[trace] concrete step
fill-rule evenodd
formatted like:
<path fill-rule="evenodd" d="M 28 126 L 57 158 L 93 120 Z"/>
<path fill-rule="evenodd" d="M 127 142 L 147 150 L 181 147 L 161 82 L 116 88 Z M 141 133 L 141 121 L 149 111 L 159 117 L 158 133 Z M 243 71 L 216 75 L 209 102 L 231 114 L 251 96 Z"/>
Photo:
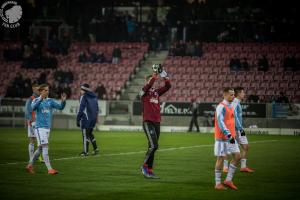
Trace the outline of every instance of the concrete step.
<path fill-rule="evenodd" d="M 109 114 L 127 114 L 129 113 L 129 109 L 128 104 L 131 102 L 123 101 L 111 101 L 109 104 Z"/>
<path fill-rule="evenodd" d="M 110 115 L 106 117 L 104 121 L 104 125 L 131 125 L 131 122 L 130 115 L 126 114 L 110 114 Z"/>

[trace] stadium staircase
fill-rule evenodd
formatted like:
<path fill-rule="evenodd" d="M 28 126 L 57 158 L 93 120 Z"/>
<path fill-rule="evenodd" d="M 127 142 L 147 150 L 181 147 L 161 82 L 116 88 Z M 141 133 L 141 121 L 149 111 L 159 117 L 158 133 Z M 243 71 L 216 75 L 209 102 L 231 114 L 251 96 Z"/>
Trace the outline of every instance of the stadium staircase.
<path fill-rule="evenodd" d="M 104 120 L 104 124 L 109 125 L 113 125 L 117 124 L 120 125 L 132 125 L 130 117 L 132 110 L 132 103 L 136 98 L 144 84 L 144 79 L 145 75 L 148 75 L 152 73 L 152 69 L 151 66 L 156 63 L 163 63 L 167 56 L 168 52 L 166 51 L 162 51 L 154 55 L 150 54 L 146 57 L 145 61 L 141 62 L 140 67 L 136 68 L 136 73 L 132 75 L 130 81 L 127 82 L 127 86 L 121 96 L 121 101 L 110 102 L 109 107 L 109 114 Z"/>

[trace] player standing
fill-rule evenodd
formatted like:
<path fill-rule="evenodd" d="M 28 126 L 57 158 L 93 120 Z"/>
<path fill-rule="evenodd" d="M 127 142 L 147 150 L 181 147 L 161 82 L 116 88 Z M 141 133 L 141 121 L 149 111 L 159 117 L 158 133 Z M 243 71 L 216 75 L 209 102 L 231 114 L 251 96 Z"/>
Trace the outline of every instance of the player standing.
<path fill-rule="evenodd" d="M 83 152 L 80 154 L 83 156 L 87 156 L 88 152 L 89 142 L 91 142 L 94 150 L 93 153 L 95 156 L 99 151 L 97 147 L 96 140 L 93 133 L 93 130 L 97 122 L 98 118 L 98 114 L 99 110 L 98 105 L 98 100 L 96 95 L 90 90 L 89 85 L 85 83 L 80 86 L 81 90 L 80 105 L 79 110 L 77 116 L 77 127 L 81 127 L 83 140 Z"/>
<path fill-rule="evenodd" d="M 236 140 L 235 139 L 236 135 L 235 128 L 235 111 L 232 102 L 234 98 L 234 90 L 231 88 L 225 88 L 223 92 L 224 100 L 218 105 L 216 109 L 215 124 L 215 137 L 214 154 L 217 158 L 215 166 L 215 189 L 222 190 L 226 189 L 224 185 L 221 182 L 221 178 L 223 162 L 226 155 L 232 155 L 233 158 L 230 164 L 227 176 L 224 182 L 224 184 L 232 189 L 237 190 L 237 187 L 233 184 L 232 180 L 238 164 L 240 159 L 240 151 Z"/>
<path fill-rule="evenodd" d="M 241 101 L 243 101 L 245 97 L 245 93 L 244 88 L 240 87 L 238 87 L 234 89 L 235 93 L 235 98 L 233 101 L 233 105 L 235 109 L 235 120 L 236 126 L 237 140 L 242 150 L 241 153 L 241 166 L 240 171 L 243 172 L 247 172 L 252 173 L 255 171 L 247 166 L 247 156 L 249 148 L 248 140 L 245 133 L 243 126 L 242 114 L 242 110 Z M 228 160 L 224 160 L 223 172 L 228 172 Z"/>
<path fill-rule="evenodd" d="M 39 85 L 37 84 L 33 84 L 32 87 L 33 94 L 27 99 L 25 106 L 25 116 L 27 128 L 27 130 L 29 141 L 28 149 L 29 155 L 29 160 L 33 157 L 36 140 L 36 136 L 34 132 L 36 121 L 35 111 L 32 111 L 31 104 L 33 100 L 39 96 Z M 43 157 L 39 156 L 39 160 L 42 162 L 43 162 L 42 158 Z"/>
<path fill-rule="evenodd" d="M 53 109 L 63 110 L 66 104 L 66 94 L 64 93 L 61 94 L 61 103 L 57 103 L 54 99 L 48 98 L 49 92 L 49 86 L 46 84 L 42 84 L 39 88 L 40 97 L 34 99 L 31 105 L 33 111 L 36 111 L 36 127 L 35 132 L 37 139 L 38 143 L 38 147 L 34 154 L 30 160 L 26 168 L 29 173 L 34 173 L 33 166 L 35 161 L 40 155 L 42 153 L 44 160 L 46 166 L 48 170 L 48 174 L 56 174 L 59 172 L 52 168 L 50 162 L 48 151 L 48 142 L 50 134 L 50 130 L 52 122 L 52 115 Z"/>
<path fill-rule="evenodd" d="M 160 178 L 154 174 L 153 171 L 154 154 L 158 148 L 158 142 L 160 134 L 160 124 L 161 120 L 160 107 L 160 96 L 167 92 L 171 87 L 170 81 L 166 71 L 162 69 L 161 65 L 153 65 L 154 73 L 145 79 L 146 84 L 145 84 L 140 93 L 142 104 L 143 126 L 144 131 L 148 140 L 148 150 L 145 157 L 143 165 L 141 167 L 141 171 L 145 178 L 151 178 L 155 179 Z M 162 87 L 157 89 L 153 87 L 154 82 L 158 79 L 158 73 L 164 79 L 165 85 Z"/>

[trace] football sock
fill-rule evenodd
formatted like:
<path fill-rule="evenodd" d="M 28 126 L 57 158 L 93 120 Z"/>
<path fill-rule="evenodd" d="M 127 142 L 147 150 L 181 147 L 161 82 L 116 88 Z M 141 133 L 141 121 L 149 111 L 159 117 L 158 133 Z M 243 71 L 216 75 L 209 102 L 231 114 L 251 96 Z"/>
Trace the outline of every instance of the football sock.
<path fill-rule="evenodd" d="M 217 185 L 221 183 L 221 170 L 219 170 L 215 169 L 215 181 L 216 185 Z"/>
<path fill-rule="evenodd" d="M 246 168 L 246 161 L 248 160 L 244 159 L 241 159 L 241 168 Z"/>
<path fill-rule="evenodd" d="M 30 165 L 33 165 L 34 161 L 38 159 L 38 158 L 42 152 L 42 148 L 40 147 L 38 147 L 34 153 L 32 157 L 29 162 Z"/>
<path fill-rule="evenodd" d="M 226 179 L 226 181 L 232 181 L 234 174 L 236 170 L 236 165 L 235 167 L 232 163 L 231 165 L 230 163 L 228 173 Z"/>
<path fill-rule="evenodd" d="M 44 147 L 42 148 L 43 154 L 42 152 L 44 160 L 46 166 L 48 170 L 52 169 L 49 158 L 48 151 L 48 147 Z"/>
<path fill-rule="evenodd" d="M 31 160 L 34 154 L 34 144 L 33 143 L 29 143 L 28 147 L 29 155 L 29 160 Z"/>

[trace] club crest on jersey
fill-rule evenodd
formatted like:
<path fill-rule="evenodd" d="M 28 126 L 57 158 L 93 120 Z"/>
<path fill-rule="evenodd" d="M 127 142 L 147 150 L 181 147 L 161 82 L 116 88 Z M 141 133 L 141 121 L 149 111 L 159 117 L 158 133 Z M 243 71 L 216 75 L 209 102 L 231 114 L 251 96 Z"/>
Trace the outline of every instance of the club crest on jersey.
<path fill-rule="evenodd" d="M 42 109 L 42 111 L 41 109 L 42 113 L 49 113 L 51 111 L 48 109 Z"/>
<path fill-rule="evenodd" d="M 151 98 L 150 101 L 150 103 L 153 103 L 158 104 L 159 102 L 157 98 Z"/>

